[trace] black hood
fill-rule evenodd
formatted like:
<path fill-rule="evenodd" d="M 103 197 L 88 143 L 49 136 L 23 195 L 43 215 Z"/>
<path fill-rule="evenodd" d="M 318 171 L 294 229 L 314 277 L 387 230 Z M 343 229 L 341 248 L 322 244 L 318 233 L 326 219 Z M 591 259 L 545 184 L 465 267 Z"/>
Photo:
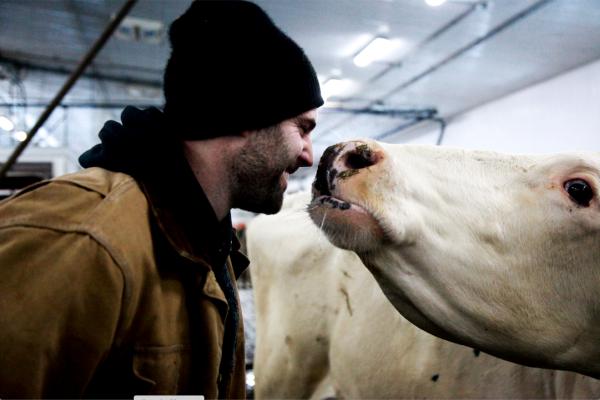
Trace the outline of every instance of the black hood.
<path fill-rule="evenodd" d="M 142 110 L 128 105 L 121 114 L 121 123 L 112 120 L 107 121 L 99 133 L 101 144 L 96 145 L 82 154 L 79 158 L 79 162 L 84 168 L 93 167 L 101 167 L 112 171 L 126 173 L 135 177 L 140 177 L 150 173 L 154 173 L 163 166 L 165 161 L 170 159 L 181 151 L 177 141 L 173 139 L 168 129 L 163 113 L 158 109 L 153 107 Z"/>

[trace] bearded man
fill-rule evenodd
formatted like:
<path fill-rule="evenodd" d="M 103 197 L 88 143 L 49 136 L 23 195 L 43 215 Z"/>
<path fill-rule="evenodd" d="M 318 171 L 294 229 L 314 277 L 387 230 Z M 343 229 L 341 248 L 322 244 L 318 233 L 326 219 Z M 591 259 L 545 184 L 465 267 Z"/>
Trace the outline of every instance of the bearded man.
<path fill-rule="evenodd" d="M 164 75 L 165 110 L 125 108 L 120 122 L 108 121 L 99 133 L 102 142 L 79 157 L 85 170 L 31 186 L 0 204 L 0 367 L 0 397 L 17 398 L 113 397 L 130 398 L 137 394 L 188 394 L 216 398 L 243 398 L 245 394 L 244 336 L 235 279 L 247 267 L 248 261 L 240 252 L 231 224 L 230 209 L 237 207 L 256 212 L 275 213 L 280 209 L 289 174 L 313 163 L 310 133 L 316 125 L 316 109 L 323 104 L 315 71 L 301 48 L 283 33 L 257 5 L 240 1 L 197 1 L 170 26 L 169 35 L 172 51 Z"/>

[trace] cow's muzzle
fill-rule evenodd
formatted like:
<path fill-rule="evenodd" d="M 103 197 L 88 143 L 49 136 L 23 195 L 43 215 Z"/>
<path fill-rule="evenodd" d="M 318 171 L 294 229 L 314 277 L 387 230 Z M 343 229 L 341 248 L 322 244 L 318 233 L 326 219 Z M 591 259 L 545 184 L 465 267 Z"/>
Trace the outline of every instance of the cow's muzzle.
<path fill-rule="evenodd" d="M 374 150 L 370 144 L 360 141 L 352 141 L 337 144 L 327 148 L 321 157 L 315 179 L 313 183 L 313 196 L 328 195 L 330 196 L 335 189 L 337 180 L 346 179 L 378 163 L 382 158 L 381 152 Z"/>

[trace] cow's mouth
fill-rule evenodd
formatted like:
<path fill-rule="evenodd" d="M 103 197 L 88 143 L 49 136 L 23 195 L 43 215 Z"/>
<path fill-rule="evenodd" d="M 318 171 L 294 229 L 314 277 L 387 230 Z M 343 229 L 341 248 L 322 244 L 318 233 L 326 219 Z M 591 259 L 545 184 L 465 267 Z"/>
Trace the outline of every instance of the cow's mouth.
<path fill-rule="evenodd" d="M 356 204 L 335 197 L 330 195 L 322 195 L 314 197 L 311 206 L 318 206 L 329 207 L 332 209 L 338 209 L 341 211 L 351 210 L 351 212 L 358 212 L 367 214 L 368 212 L 362 207 Z"/>
<path fill-rule="evenodd" d="M 330 195 L 321 195 L 317 192 L 314 196 L 309 208 L 309 213 L 313 221 L 329 238 L 332 243 L 339 247 L 355 251 L 362 251 L 367 250 L 378 244 L 384 236 L 384 231 L 379 221 L 367 208 L 355 203 Z"/>

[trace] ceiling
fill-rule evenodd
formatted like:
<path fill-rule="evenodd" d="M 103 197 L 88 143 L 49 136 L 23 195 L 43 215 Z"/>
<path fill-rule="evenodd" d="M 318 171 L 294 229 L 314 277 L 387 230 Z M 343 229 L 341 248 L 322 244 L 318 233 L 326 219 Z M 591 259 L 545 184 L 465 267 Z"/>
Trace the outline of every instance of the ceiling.
<path fill-rule="evenodd" d="M 519 89 L 600 58 L 600 0 L 491 0 L 487 1 L 451 0 L 438 7 L 430 7 L 422 0 L 257 0 L 279 26 L 302 46 L 312 61 L 322 81 L 332 77 L 346 80 L 346 89 L 330 99 L 320 114 L 318 127 L 313 136 L 317 155 L 329 144 L 352 137 L 374 137 L 383 140 L 402 141 L 402 129 L 425 118 L 435 117 L 448 118 Z M 26 101 L 30 104 L 45 104 L 50 100 L 73 69 L 124 2 L 113 0 L 1 0 L 0 5 L 0 75 L 17 77 L 29 84 Z M 86 107 L 121 107 L 126 104 L 158 105 L 162 103 L 160 84 L 169 50 L 164 38 L 158 45 L 112 37 L 85 74 L 90 79 L 82 80 L 65 100 L 68 104 Z M 165 26 L 187 8 L 189 0 L 139 0 L 128 16 L 163 22 Z M 383 60 L 362 68 L 353 65 L 353 56 L 378 34 L 387 37 L 399 46 Z M 0 92 L 0 102 L 15 102 L 14 94 Z"/>

